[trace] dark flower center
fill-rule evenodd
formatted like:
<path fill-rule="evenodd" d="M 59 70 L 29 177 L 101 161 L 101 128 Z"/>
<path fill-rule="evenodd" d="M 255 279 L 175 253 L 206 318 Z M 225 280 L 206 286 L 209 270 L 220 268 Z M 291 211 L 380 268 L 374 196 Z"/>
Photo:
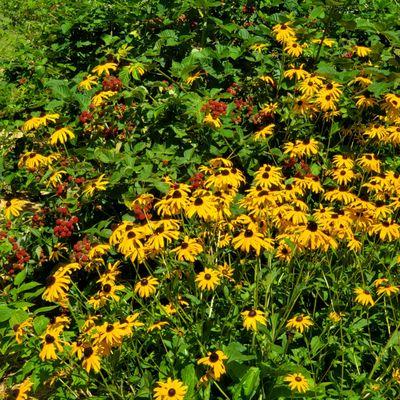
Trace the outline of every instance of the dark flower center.
<path fill-rule="evenodd" d="M 308 222 L 307 226 L 307 230 L 308 230 L 312 232 L 316 232 L 318 230 L 318 226 L 316 222 L 312 221 L 311 221 L 309 222 Z"/>
<path fill-rule="evenodd" d="M 10 207 L 12 205 L 11 201 L 7 201 L 6 203 L 6 207 Z"/>
<path fill-rule="evenodd" d="M 204 279 L 209 280 L 211 279 L 211 274 L 207 273 L 204 275 Z"/>
<path fill-rule="evenodd" d="M 136 233 L 132 231 L 130 232 L 129 232 L 127 236 L 129 240 L 130 239 L 134 239 L 132 238 L 136 237 Z"/>
<path fill-rule="evenodd" d="M 92 348 L 93 347 L 87 347 L 86 349 L 85 347 L 83 354 L 84 352 L 84 356 L 85 358 L 89 358 L 94 352 Z"/>
<path fill-rule="evenodd" d="M 328 101 L 332 98 L 330 97 L 332 96 L 328 95 L 324 98 Z"/>
<path fill-rule="evenodd" d="M 296 319 L 296 322 L 302 322 L 303 321 L 303 317 L 302 316 L 298 316 Z"/>
<path fill-rule="evenodd" d="M 56 278 L 53 276 L 49 276 L 46 280 L 46 285 L 47 287 L 51 286 L 56 282 Z"/>
<path fill-rule="evenodd" d="M 221 171 L 221 174 L 225 176 L 229 175 L 229 171 L 225 169 Z"/>
<path fill-rule="evenodd" d="M 48 344 L 50 344 L 54 343 L 55 339 L 54 336 L 50 335 L 51 334 L 46 334 L 45 338 L 45 342 Z"/>
<path fill-rule="evenodd" d="M 170 397 L 174 397 L 176 393 L 176 390 L 172 388 L 168 390 L 168 396 Z"/>
<path fill-rule="evenodd" d="M 302 378 L 298 376 L 296 376 L 295 379 L 297 382 L 301 382 L 302 380 Z"/>
<path fill-rule="evenodd" d="M 213 352 L 209 357 L 209 361 L 213 363 L 217 362 L 219 359 L 219 357 L 217 353 L 215 352 Z"/>
<path fill-rule="evenodd" d="M 180 198 L 182 197 L 182 193 L 181 192 L 176 190 L 176 191 L 173 192 L 172 197 L 176 199 L 179 198 Z"/>
<path fill-rule="evenodd" d="M 256 312 L 255 310 L 250 310 L 248 314 L 249 317 L 255 317 L 257 313 Z"/>
<path fill-rule="evenodd" d="M 147 286 L 148 284 L 148 280 L 145 278 L 143 278 L 140 282 L 141 286 Z"/>
<path fill-rule="evenodd" d="M 332 90 L 333 88 L 333 84 L 332 83 L 328 83 L 326 86 L 327 91 L 328 90 Z"/>
<path fill-rule="evenodd" d="M 106 329 L 106 333 L 107 331 L 108 333 L 114 330 L 114 326 L 110 324 L 109 324 Z"/>
<path fill-rule="evenodd" d="M 164 227 L 162 224 L 161 226 L 157 228 L 154 232 L 154 233 L 158 235 L 159 234 L 163 233 L 164 231 Z"/>
<path fill-rule="evenodd" d="M 201 206 L 203 203 L 203 199 L 201 198 L 196 198 L 195 202 L 194 200 L 194 205 L 197 206 Z"/>
<path fill-rule="evenodd" d="M 253 232 L 251 229 L 247 229 L 244 233 L 244 235 L 247 239 L 248 238 L 252 237 L 254 233 Z"/>
<path fill-rule="evenodd" d="M 364 157 L 368 160 L 372 160 L 372 156 L 368 154 L 369 155 L 367 155 Z"/>
<path fill-rule="evenodd" d="M 389 223 L 389 222 L 386 221 L 382 223 L 383 226 L 387 228 L 387 226 L 388 228 L 390 224 Z"/>
<path fill-rule="evenodd" d="M 181 249 L 187 249 L 189 246 L 190 245 L 186 242 L 183 242 L 181 245 Z"/>
<path fill-rule="evenodd" d="M 269 179 L 270 176 L 268 172 L 264 172 L 262 175 L 262 178 L 265 179 Z"/>
<path fill-rule="evenodd" d="M 103 286 L 103 290 L 105 293 L 109 293 L 111 290 L 111 286 L 110 284 L 106 284 Z"/>

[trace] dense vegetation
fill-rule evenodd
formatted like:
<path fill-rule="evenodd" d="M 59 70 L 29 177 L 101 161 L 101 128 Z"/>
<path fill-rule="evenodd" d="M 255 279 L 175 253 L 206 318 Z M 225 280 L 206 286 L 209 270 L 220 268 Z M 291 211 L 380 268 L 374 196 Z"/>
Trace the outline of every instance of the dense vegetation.
<path fill-rule="evenodd" d="M 152 399 L 394 399 L 400 396 L 399 328 L 400 146 L 400 51 L 399 4 L 388 0 L 352 1 L 222 1 L 200 0 L 162 1 L 144 0 L 0 1 L 0 271 L 0 399 Z"/>

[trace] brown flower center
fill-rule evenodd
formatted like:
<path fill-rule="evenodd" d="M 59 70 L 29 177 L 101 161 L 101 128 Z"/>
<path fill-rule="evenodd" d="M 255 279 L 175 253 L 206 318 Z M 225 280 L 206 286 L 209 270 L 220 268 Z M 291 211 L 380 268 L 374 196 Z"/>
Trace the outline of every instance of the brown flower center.
<path fill-rule="evenodd" d="M 203 199 L 198 197 L 194 202 L 195 207 L 196 206 L 200 206 L 203 205 Z"/>
<path fill-rule="evenodd" d="M 247 229 L 244 233 L 244 235 L 247 239 L 248 238 L 252 237 L 254 233 L 253 232 L 251 229 Z"/>
<path fill-rule="evenodd" d="M 54 336 L 50 335 L 51 334 L 46 334 L 45 339 L 46 344 L 50 344 L 54 343 L 55 339 Z"/>
<path fill-rule="evenodd" d="M 303 320 L 303 316 L 299 316 L 296 318 L 296 322 L 302 322 Z"/>
<path fill-rule="evenodd" d="M 308 230 L 312 232 L 316 232 L 318 230 L 318 226 L 316 222 L 312 221 L 311 221 L 309 222 L 308 222 L 307 226 L 307 230 Z"/>
<path fill-rule="evenodd" d="M 248 312 L 248 316 L 251 317 L 255 317 L 257 313 L 256 312 L 255 310 L 251 310 Z"/>
<path fill-rule="evenodd" d="M 140 282 L 141 286 L 147 286 L 148 284 L 148 280 L 145 278 L 143 278 Z"/>
<path fill-rule="evenodd" d="M 219 360 L 219 357 L 217 353 L 215 352 L 214 352 L 210 354 L 209 359 L 210 362 L 215 363 Z"/>
<path fill-rule="evenodd" d="M 92 347 L 87 347 L 86 349 L 85 347 L 83 354 L 84 352 L 84 357 L 87 358 L 88 358 L 94 353 L 94 349 L 93 351 Z"/>
<path fill-rule="evenodd" d="M 111 290 L 111 286 L 110 284 L 106 284 L 104 285 L 102 290 L 106 293 L 109 293 Z"/>
<path fill-rule="evenodd" d="M 204 279 L 209 280 L 211 279 L 211 274 L 207 273 L 204 275 Z"/>
<path fill-rule="evenodd" d="M 176 393 L 176 390 L 172 388 L 168 390 L 168 396 L 170 397 L 174 397 Z"/>

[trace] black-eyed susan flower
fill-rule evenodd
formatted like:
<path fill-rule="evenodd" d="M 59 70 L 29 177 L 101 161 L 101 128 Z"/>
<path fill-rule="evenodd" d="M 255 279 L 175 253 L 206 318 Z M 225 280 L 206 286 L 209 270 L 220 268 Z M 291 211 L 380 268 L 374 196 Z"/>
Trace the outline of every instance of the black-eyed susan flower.
<path fill-rule="evenodd" d="M 380 221 L 372 225 L 368 232 L 371 234 L 378 234 L 381 240 L 390 242 L 396 240 L 400 238 L 400 229 L 399 225 L 390 218 L 384 221 Z"/>
<path fill-rule="evenodd" d="M 373 172 L 380 173 L 381 171 L 381 162 L 376 155 L 372 153 L 367 153 L 369 154 L 364 154 L 359 158 L 357 160 L 358 165 L 359 165 L 365 170 L 369 172 Z"/>
<path fill-rule="evenodd" d="M 82 365 L 85 370 L 89 373 L 92 370 L 96 373 L 100 371 L 101 367 L 101 363 L 99 348 L 95 346 L 88 346 L 84 348 L 83 355 Z"/>
<path fill-rule="evenodd" d="M 213 117 L 213 115 L 211 113 L 207 113 L 204 117 L 203 122 L 206 124 L 215 128 L 218 128 L 222 127 L 222 124 L 221 120 L 217 117 Z"/>
<path fill-rule="evenodd" d="M 26 320 L 19 324 L 17 324 L 13 326 L 13 330 L 15 337 L 15 339 L 18 344 L 22 344 L 24 335 L 26 335 L 29 330 L 33 327 L 33 319 L 34 318 L 30 317 L 26 319 Z"/>
<path fill-rule="evenodd" d="M 176 248 L 171 251 L 177 254 L 177 259 L 181 261 L 185 261 L 194 262 L 197 256 L 198 255 L 203 251 L 203 247 L 199 242 L 197 239 L 193 239 L 188 237 L 186 235 L 182 243 Z"/>
<path fill-rule="evenodd" d="M 244 311 L 241 313 L 243 320 L 243 325 L 245 329 L 250 330 L 257 331 L 258 325 L 257 327 L 258 324 L 262 325 L 266 325 L 267 323 L 265 316 L 265 313 L 259 310 L 251 309 L 249 310 Z"/>
<path fill-rule="evenodd" d="M 304 64 L 302 64 L 298 67 L 291 65 L 291 68 L 285 71 L 284 72 L 284 77 L 286 78 L 293 79 L 294 77 L 298 80 L 302 80 L 306 78 L 311 74 L 302 68 Z"/>
<path fill-rule="evenodd" d="M 12 217 L 18 217 L 29 202 L 28 201 L 15 198 L 16 199 L 6 200 L 1 200 L 1 204 L 3 212 L 5 216 L 8 221 Z"/>
<path fill-rule="evenodd" d="M 306 315 L 302 314 L 299 315 L 288 320 L 286 327 L 289 329 L 294 329 L 301 333 L 302 333 L 310 327 L 314 325 L 314 323 L 310 317 Z"/>
<path fill-rule="evenodd" d="M 389 297 L 395 294 L 399 293 L 400 290 L 399 287 L 393 285 L 388 282 L 390 281 L 386 278 L 378 278 L 373 282 L 377 292 L 378 296 L 383 295 Z"/>
<path fill-rule="evenodd" d="M 145 298 L 149 297 L 155 294 L 155 293 L 157 289 L 156 288 L 159 284 L 159 283 L 158 279 L 151 276 L 146 276 L 148 277 L 143 278 L 138 282 L 136 284 L 134 288 L 134 292 L 138 294 L 140 297 Z"/>
<path fill-rule="evenodd" d="M 69 289 L 69 285 L 71 282 L 71 278 L 68 276 L 53 274 L 47 278 L 46 283 L 46 288 L 42 295 L 43 299 L 50 302 L 58 302 L 65 297 Z"/>
<path fill-rule="evenodd" d="M 33 117 L 25 122 L 23 126 L 22 125 L 22 130 L 27 131 L 29 131 L 33 129 L 36 129 L 42 126 L 46 126 L 49 122 L 56 122 L 60 115 L 56 113 L 52 113 L 54 114 L 48 114 L 38 117 Z"/>
<path fill-rule="evenodd" d="M 63 348 L 60 341 L 59 334 L 59 330 L 46 330 L 42 337 L 42 349 L 39 356 L 42 360 L 55 360 L 58 358 L 56 352 L 62 352 Z"/>
<path fill-rule="evenodd" d="M 216 206 L 217 206 L 216 201 L 213 196 L 195 196 L 190 199 L 190 203 L 186 209 L 186 215 L 191 219 L 195 214 L 206 221 L 211 220 L 215 220 L 218 214 Z"/>
<path fill-rule="evenodd" d="M 331 311 L 329 314 L 329 319 L 334 323 L 338 323 L 342 320 L 345 315 L 345 313 L 343 312 Z"/>
<path fill-rule="evenodd" d="M 264 235 L 256 230 L 255 227 L 248 227 L 247 229 L 241 232 L 235 237 L 232 239 L 232 243 L 235 249 L 239 249 L 248 253 L 252 250 L 255 250 L 256 255 L 260 255 L 261 249 L 272 252 L 274 248 L 274 243 L 273 239 L 264 237 Z"/>
<path fill-rule="evenodd" d="M 292 42 L 287 43 L 284 49 L 285 52 L 294 57 L 298 57 L 302 54 L 303 50 L 303 46 L 300 44 L 294 41 Z"/>
<path fill-rule="evenodd" d="M 226 368 L 224 364 L 224 361 L 228 359 L 228 358 L 222 351 L 218 350 L 217 351 L 209 352 L 206 357 L 201 358 L 196 362 L 199 364 L 209 366 L 212 370 L 215 380 L 219 380 L 222 375 L 226 373 Z"/>
<path fill-rule="evenodd" d="M 78 85 L 78 87 L 79 89 L 90 90 L 96 85 L 98 84 L 98 79 L 97 77 L 92 75 L 89 75 L 83 79 Z"/>
<path fill-rule="evenodd" d="M 47 166 L 49 163 L 49 159 L 46 157 L 38 153 L 34 152 L 27 152 L 22 155 L 18 163 L 18 167 L 20 168 L 24 167 L 28 169 L 30 171 L 34 171 L 39 169 L 44 166 Z"/>
<path fill-rule="evenodd" d="M 107 185 L 109 182 L 108 180 L 104 179 L 105 174 L 101 174 L 97 179 L 89 181 L 84 188 L 82 192 L 84 195 L 89 196 L 93 196 L 93 194 L 97 191 L 102 191 L 106 190 Z"/>
<path fill-rule="evenodd" d="M 275 124 L 270 124 L 255 132 L 253 135 L 254 140 L 263 140 L 273 135 L 274 131 Z"/>
<path fill-rule="evenodd" d="M 164 327 L 169 325 L 169 322 L 165 321 L 159 321 L 153 324 L 148 327 L 147 332 L 151 332 L 155 330 L 160 330 Z"/>
<path fill-rule="evenodd" d="M 296 41 L 296 35 L 294 29 L 290 27 L 291 22 L 287 22 L 287 23 L 278 24 L 274 26 L 273 27 L 272 29 L 276 37 L 276 40 L 280 43 L 286 44 L 292 42 Z"/>
<path fill-rule="evenodd" d="M 210 291 L 214 290 L 220 283 L 220 280 L 218 271 L 210 268 L 206 268 L 196 276 L 195 280 L 200 290 L 205 291 L 207 290 Z"/>
<path fill-rule="evenodd" d="M 157 384 L 158 386 L 154 388 L 154 400 L 183 400 L 185 397 L 187 391 L 187 387 L 181 381 L 172 379 L 168 377 L 166 381 L 158 381 Z"/>
<path fill-rule="evenodd" d="M 6 397 L 7 400 L 9 399 L 18 400 L 29 400 L 29 395 L 27 394 L 31 391 L 33 384 L 29 377 L 21 383 L 13 387 L 10 394 L 10 397 Z"/>
<path fill-rule="evenodd" d="M 116 63 L 110 62 L 108 63 L 102 64 L 97 66 L 92 69 L 92 72 L 100 76 L 104 73 L 106 74 L 104 75 L 110 75 L 110 71 L 114 71 L 116 70 L 118 66 Z"/>
<path fill-rule="evenodd" d="M 371 307 L 375 305 L 375 301 L 373 299 L 370 291 L 359 287 L 354 289 L 354 293 L 357 295 L 355 299 L 356 302 L 365 306 L 369 305 Z"/>
<path fill-rule="evenodd" d="M 300 373 L 295 373 L 293 374 L 289 374 L 285 376 L 284 381 L 288 382 L 289 388 L 293 391 L 301 393 L 306 393 L 309 388 L 309 384 L 306 378 Z"/>
<path fill-rule="evenodd" d="M 354 48 L 353 48 L 357 55 L 357 56 L 361 57 L 365 57 L 369 55 L 372 51 L 373 50 L 368 47 L 364 46 L 354 46 Z"/>
<path fill-rule="evenodd" d="M 71 129 L 72 128 L 67 127 L 63 127 L 63 128 L 58 129 L 52 133 L 50 139 L 50 143 L 51 145 L 55 145 L 59 143 L 63 144 L 67 142 L 70 138 L 71 139 L 75 138 L 75 135 Z"/>
<path fill-rule="evenodd" d="M 219 265 L 218 267 L 218 271 L 220 275 L 221 278 L 225 278 L 229 280 L 230 281 L 234 281 L 233 277 L 232 279 L 234 272 L 234 270 L 229 264 L 225 263 L 223 265 Z"/>
<path fill-rule="evenodd" d="M 108 100 L 116 94 L 116 92 L 112 91 L 101 91 L 92 97 L 91 102 L 95 107 L 98 107 L 102 105 Z"/>

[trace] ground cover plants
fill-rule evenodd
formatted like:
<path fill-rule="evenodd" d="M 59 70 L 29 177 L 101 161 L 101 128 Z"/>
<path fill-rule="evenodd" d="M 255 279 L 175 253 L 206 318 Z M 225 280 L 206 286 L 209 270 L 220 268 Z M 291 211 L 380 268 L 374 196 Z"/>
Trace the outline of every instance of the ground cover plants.
<path fill-rule="evenodd" d="M 13 35 L 0 37 L 0 43 L 7 44 L 0 60 L 2 96 L 0 158 L 0 399 L 297 399 L 397 399 L 400 395 L 399 237 L 400 183 L 399 5 L 388 1 L 267 1 L 253 2 L 212 0 L 112 2 L 98 0 L 78 2 L 20 3 L 22 30 L 7 11 L 0 21 Z"/>

